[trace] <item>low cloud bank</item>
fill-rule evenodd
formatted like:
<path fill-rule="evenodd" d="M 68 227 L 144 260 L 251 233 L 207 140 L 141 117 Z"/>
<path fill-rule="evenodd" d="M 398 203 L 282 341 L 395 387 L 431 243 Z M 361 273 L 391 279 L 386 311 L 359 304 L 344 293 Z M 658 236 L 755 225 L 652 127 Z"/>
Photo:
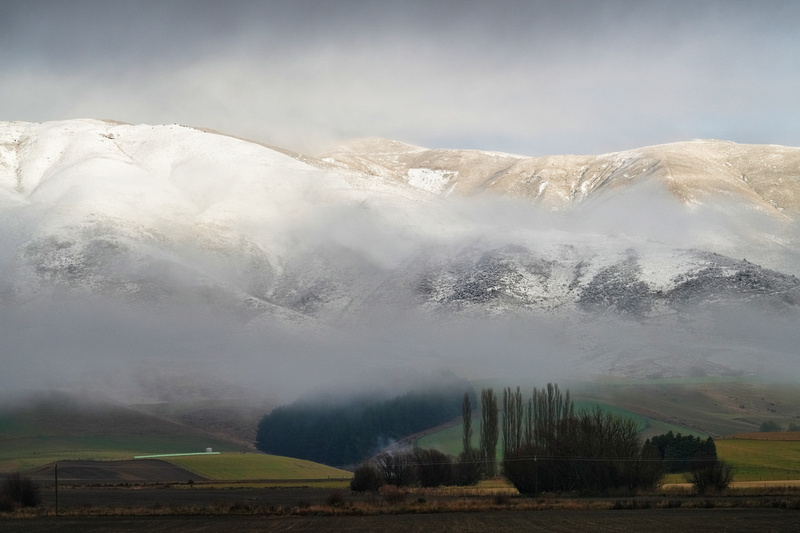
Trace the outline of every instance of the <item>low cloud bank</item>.
<path fill-rule="evenodd" d="M 99 255 L 99 272 L 134 273 L 159 282 L 175 278 L 154 301 L 93 293 L 90 277 L 79 290 L 41 276 L 24 280 L 37 265 L 25 265 L 24 242 L 37 226 L 18 212 L 14 231 L 0 241 L 0 260 L 5 278 L 0 285 L 0 336 L 2 342 L 0 386 L 9 391 L 85 386 L 137 401 L 255 394 L 285 401 L 319 391 L 402 390 L 419 381 L 450 373 L 466 379 L 496 379 L 525 385 L 609 373 L 640 378 L 746 372 L 769 373 L 797 380 L 798 314 L 712 303 L 687 315 L 632 320 L 606 314 L 562 316 L 518 313 L 490 316 L 485 313 L 449 314 L 441 310 L 418 311 L 414 297 L 372 301 L 369 294 L 360 295 L 361 307 L 346 305 L 332 316 L 303 318 L 294 312 L 248 321 L 265 310 L 240 306 L 248 291 L 261 291 L 267 299 L 273 280 L 291 268 L 299 286 L 348 299 L 346 290 L 367 274 L 383 282 L 415 263 L 437 256 L 456 258 L 466 250 L 522 245 L 543 255 L 566 244 L 612 255 L 634 247 L 703 248 L 798 272 L 798 265 L 789 245 L 798 242 L 792 226 L 741 210 L 731 217 L 732 206 L 702 206 L 687 210 L 656 185 L 646 183 L 623 195 L 605 197 L 566 213 L 545 213 L 522 202 L 504 199 L 465 199 L 418 204 L 370 199 L 330 204 L 313 190 L 297 205 L 270 204 L 268 219 L 284 221 L 273 227 L 254 220 L 240 224 L 223 244 L 193 243 L 183 234 L 162 249 L 149 248 L 146 269 L 136 253 L 107 265 Z M 326 274 L 347 280 L 339 287 L 324 283 Z M 764 241 L 764 234 L 782 239 L 779 243 Z M 255 279 L 264 286 L 242 282 Z"/>

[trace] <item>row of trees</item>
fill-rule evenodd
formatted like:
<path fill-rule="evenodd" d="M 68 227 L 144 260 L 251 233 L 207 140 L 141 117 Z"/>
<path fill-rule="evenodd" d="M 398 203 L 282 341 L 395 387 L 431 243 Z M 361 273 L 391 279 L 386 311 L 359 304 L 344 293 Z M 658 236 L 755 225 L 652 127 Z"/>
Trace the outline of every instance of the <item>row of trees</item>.
<path fill-rule="evenodd" d="M 483 390 L 481 394 L 482 407 L 479 451 L 475 454 L 480 458 L 483 476 L 494 476 L 496 471 L 497 426 L 502 429 L 502 473 L 522 494 L 546 491 L 586 491 L 601 492 L 614 488 L 636 489 L 653 487 L 660 483 L 666 469 L 672 472 L 689 472 L 689 479 L 701 492 L 710 487 L 717 489 L 726 487 L 733 475 L 731 467 L 717 461 L 716 446 L 710 437 L 704 441 L 697 437 L 666 434 L 641 443 L 635 421 L 598 409 L 576 413 L 569 392 L 563 393 L 555 383 L 540 389 L 534 388 L 529 398 L 524 399 L 520 389 L 505 388 L 502 393 L 502 408 L 498 410 L 496 396 L 491 388 Z M 464 397 L 462 413 L 465 430 L 463 437 L 465 453 L 471 449 L 471 424 L 467 419 L 469 398 Z"/>
<path fill-rule="evenodd" d="M 421 449 L 381 455 L 356 470 L 352 490 L 375 490 L 383 484 L 402 486 L 417 484 L 428 487 L 451 484 L 468 485 L 497 475 L 498 444 L 501 444 L 502 474 L 522 493 L 539 493 L 545 491 L 579 491 L 600 492 L 622 488 L 630 490 L 654 487 L 660 483 L 665 470 L 690 472 L 690 479 L 700 490 L 725 488 L 732 478 L 732 469 L 717 460 L 714 440 L 669 433 L 641 442 L 636 422 L 597 408 L 577 413 L 568 390 L 564 394 L 555 383 L 540 389 L 534 388 L 530 397 L 524 398 L 520 388 L 505 388 L 500 399 L 491 388 L 482 389 L 478 435 L 478 448 L 473 447 L 473 426 L 472 395 L 464 394 L 461 403 L 462 425 L 462 451 L 455 460 L 436 450 Z"/>
<path fill-rule="evenodd" d="M 623 486 L 632 489 L 656 485 L 661 478 L 660 466 L 650 459 L 657 458 L 657 451 L 653 445 L 641 446 L 635 422 L 597 409 L 577 415 L 569 391 L 562 393 L 558 386 L 552 383 L 541 389 L 534 388 L 530 397 L 525 400 L 520 389 L 505 388 L 502 393 L 502 409 L 498 409 L 496 395 L 491 388 L 482 390 L 482 421 L 479 453 L 487 476 L 494 476 L 496 469 L 497 426 L 502 430 L 502 472 L 522 494 L 544 491 L 583 490 L 602 491 Z M 468 440 L 466 432 L 464 438 L 466 445 Z"/>
<path fill-rule="evenodd" d="M 765 420 L 760 425 L 760 432 L 779 432 L 784 431 L 783 427 L 777 422 L 773 420 Z M 791 432 L 795 432 L 800 431 L 800 424 L 794 423 L 789 423 L 787 431 Z"/>

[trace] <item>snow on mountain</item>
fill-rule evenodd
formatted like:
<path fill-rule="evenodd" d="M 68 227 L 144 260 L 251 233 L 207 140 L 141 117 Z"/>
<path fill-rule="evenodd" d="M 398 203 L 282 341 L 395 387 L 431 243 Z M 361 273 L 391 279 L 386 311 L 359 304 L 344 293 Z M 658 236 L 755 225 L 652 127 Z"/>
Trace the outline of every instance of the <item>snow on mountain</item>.
<path fill-rule="evenodd" d="M 794 227 L 800 212 L 800 148 L 751 146 L 718 141 L 692 141 L 595 156 L 556 156 L 533 158 L 493 152 L 427 149 L 378 138 L 355 140 L 314 158 L 187 126 L 130 125 L 92 119 L 37 124 L 0 122 L 0 300 L 5 313 L 49 306 L 52 299 L 92 298 L 169 310 L 206 309 L 232 318 L 246 337 L 268 331 L 309 332 L 306 341 L 346 336 L 383 316 L 396 316 L 390 324 L 419 321 L 436 330 L 461 319 L 524 321 L 531 328 L 574 332 L 566 344 L 588 371 L 640 376 L 759 370 L 742 362 L 759 349 L 785 355 L 795 330 L 781 329 L 769 339 L 720 334 L 718 312 L 778 313 L 794 324 L 800 308 L 800 272 Z M 393 328 L 388 344 L 402 358 L 423 340 L 450 367 L 476 358 L 477 341 L 455 354 L 431 332 L 410 334 L 400 343 Z M 311 356 L 326 340 L 297 359 L 319 366 Z M 626 343 L 621 342 L 616 328 L 628 331 Z M 631 346 L 648 347 L 649 357 L 635 351 Z M 463 335 L 480 336 L 484 324 Z"/>
<path fill-rule="evenodd" d="M 430 175 L 446 176 L 453 190 L 459 194 L 471 195 L 488 191 L 532 199 L 549 208 L 563 208 L 586 200 L 600 191 L 622 187 L 649 178 L 659 182 L 684 203 L 717 202 L 727 197 L 768 213 L 796 218 L 800 213 L 800 148 L 778 146 L 740 145 L 725 141 L 699 140 L 661 145 L 595 156 L 564 155 L 530 158 L 508 154 L 470 150 L 428 150 L 381 139 L 358 139 L 333 150 L 323 156 L 325 161 L 408 182 L 423 169 Z"/>

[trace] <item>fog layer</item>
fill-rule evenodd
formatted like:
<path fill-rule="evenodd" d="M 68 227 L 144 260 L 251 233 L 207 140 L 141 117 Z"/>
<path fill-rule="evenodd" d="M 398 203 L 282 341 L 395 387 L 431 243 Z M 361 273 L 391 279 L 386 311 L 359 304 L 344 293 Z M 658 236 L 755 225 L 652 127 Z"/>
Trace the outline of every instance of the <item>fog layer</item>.
<path fill-rule="evenodd" d="M 393 390 L 443 372 L 467 379 L 500 379 L 541 383 L 571 377 L 611 376 L 633 378 L 771 373 L 795 379 L 798 326 L 797 240 L 793 220 L 756 210 L 742 198 L 726 197 L 686 204 L 660 182 L 645 176 L 606 190 L 557 212 L 530 200 L 485 194 L 466 197 L 434 195 L 390 178 L 305 163 L 255 145 L 179 127 L 132 127 L 90 122 L 49 124 L 14 153 L 15 169 L 0 176 L 7 201 L 0 216 L 0 297 L 1 376 L 3 389 L 86 387 L 137 401 L 252 394 L 284 400 L 323 390 Z"/>

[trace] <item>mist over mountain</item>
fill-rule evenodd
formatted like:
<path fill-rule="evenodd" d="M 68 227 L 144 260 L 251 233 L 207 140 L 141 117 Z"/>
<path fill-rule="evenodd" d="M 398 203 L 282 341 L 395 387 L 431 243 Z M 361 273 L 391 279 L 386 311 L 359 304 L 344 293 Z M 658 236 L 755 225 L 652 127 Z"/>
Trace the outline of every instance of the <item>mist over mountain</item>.
<path fill-rule="evenodd" d="M 641 378 L 759 372 L 796 378 L 800 293 L 797 220 L 800 213 L 800 148 L 693 141 L 592 156 L 527 157 L 493 152 L 426 149 L 384 139 L 359 139 L 312 157 L 191 127 L 135 125 L 93 120 L 40 123 L 0 122 L 0 331 L 2 337 L 3 387 L 23 389 L 76 384 L 134 397 L 214 394 L 208 389 L 249 390 L 284 398 L 323 388 L 390 388 L 448 371 L 463 377 L 512 377 L 548 381 L 564 376 L 597 375 Z"/>

